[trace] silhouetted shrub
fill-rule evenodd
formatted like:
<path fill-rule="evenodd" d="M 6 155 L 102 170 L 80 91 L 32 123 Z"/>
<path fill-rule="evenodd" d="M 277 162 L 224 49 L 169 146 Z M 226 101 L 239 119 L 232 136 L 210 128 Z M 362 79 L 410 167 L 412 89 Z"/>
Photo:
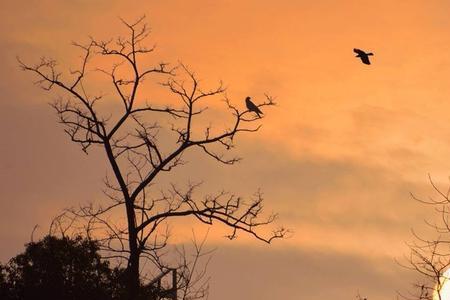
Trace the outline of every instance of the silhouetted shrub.
<path fill-rule="evenodd" d="M 107 299 L 120 299 L 121 289 L 120 276 L 123 270 L 117 268 L 111 269 L 107 261 L 102 261 L 98 251 L 97 242 L 80 237 L 72 238 L 63 237 L 47 236 L 38 242 L 32 242 L 26 245 L 25 252 L 11 259 L 7 265 L 0 267 L 0 299 L 94 299 L 98 300 Z"/>
<path fill-rule="evenodd" d="M 119 300 L 128 298 L 126 284 L 127 276 L 126 269 L 117 267 L 111 268 L 109 262 L 101 259 L 98 242 L 78 236 L 74 238 L 62 237 L 63 238 L 48 235 L 38 242 L 31 242 L 27 244 L 24 252 L 14 257 L 5 265 L 0 264 L 0 300 L 104 300 Z M 159 298 L 155 295 L 161 293 L 157 291 L 156 287 L 141 285 L 138 295 L 138 300 L 154 300 Z"/>

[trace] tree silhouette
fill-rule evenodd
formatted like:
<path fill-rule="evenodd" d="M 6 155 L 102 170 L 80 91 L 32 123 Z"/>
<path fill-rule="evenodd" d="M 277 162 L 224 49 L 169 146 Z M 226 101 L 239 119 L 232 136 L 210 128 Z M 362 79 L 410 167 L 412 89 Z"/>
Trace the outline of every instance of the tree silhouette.
<path fill-rule="evenodd" d="M 7 277 L 7 272 L 6 267 L 0 264 L 0 299 L 10 299 L 10 286 Z"/>
<path fill-rule="evenodd" d="M 204 89 L 195 74 L 184 63 L 174 68 L 163 62 L 149 68 L 144 58 L 154 52 L 155 47 L 145 47 L 142 42 L 149 36 L 149 29 L 143 17 L 132 23 L 121 20 L 128 30 L 128 36 L 106 41 L 91 38 L 87 44 L 72 43 L 83 52 L 80 68 L 70 71 L 71 79 L 65 79 L 53 59 L 42 58 L 39 63 L 30 66 L 19 59 L 21 69 L 34 73 L 38 78 L 37 84 L 45 90 L 58 89 L 64 93 L 52 105 L 71 140 L 80 145 L 82 150 L 88 153 L 94 144 L 104 150 L 115 180 L 106 177 L 106 194 L 111 202 L 107 205 L 99 206 L 89 205 L 70 211 L 74 217 L 87 219 L 85 228 L 89 235 L 95 234 L 100 241 L 102 250 L 108 251 L 110 258 L 123 258 L 127 260 L 129 299 L 136 299 L 139 287 L 140 260 L 145 258 L 162 271 L 168 267 L 161 258 L 161 251 L 167 247 L 169 232 L 167 226 L 169 220 L 182 217 L 191 217 L 204 224 L 212 225 L 215 221 L 223 224 L 230 229 L 229 238 L 234 239 L 240 230 L 268 244 L 274 239 L 285 237 L 286 228 L 275 228 L 269 232 L 258 229 L 275 221 L 277 214 L 263 215 L 263 197 L 259 191 L 248 201 L 239 196 L 223 191 L 208 195 L 199 195 L 200 184 L 189 182 L 184 189 L 173 183 L 167 189 L 155 188 L 158 177 L 185 163 L 182 155 L 193 149 L 199 149 L 207 156 L 222 164 L 231 165 L 239 161 L 237 157 L 224 155 L 235 146 L 235 136 L 258 131 L 261 125 L 253 125 L 260 118 L 248 110 L 240 110 L 226 95 L 222 83 L 211 89 Z M 218 129 L 210 125 L 202 126 L 201 117 L 207 109 L 206 102 L 218 98 L 224 100 L 224 110 L 232 120 L 228 128 Z M 162 105 L 143 97 L 143 82 L 155 76 L 167 93 L 167 103 Z M 88 73 L 102 73 L 110 82 L 114 95 L 92 92 L 92 82 L 89 89 Z M 117 116 L 103 104 L 110 98 L 122 105 L 122 110 Z M 126 226 L 113 221 L 113 215 L 118 208 L 126 214 Z M 264 101 L 255 108 L 274 105 L 273 99 L 266 95 Z M 105 58 L 105 62 L 90 69 L 95 57 Z M 174 105 L 170 99 L 177 99 Z M 169 127 L 161 125 L 169 122 Z"/>
<path fill-rule="evenodd" d="M 406 258 L 406 263 L 399 263 L 403 266 L 415 272 L 421 276 L 421 280 L 413 284 L 414 290 L 407 295 L 401 295 L 407 299 L 430 300 L 443 300 L 443 296 L 441 292 L 445 282 L 449 280 L 445 273 L 450 267 L 450 189 L 444 190 L 438 187 L 429 174 L 429 181 L 431 186 L 437 195 L 424 199 L 411 194 L 412 198 L 421 203 L 434 207 L 436 211 L 440 215 L 437 222 L 431 222 L 427 221 L 426 223 L 432 230 L 435 235 L 434 237 L 423 237 L 413 232 L 416 241 L 408 244 L 410 249 L 410 254 Z"/>
<path fill-rule="evenodd" d="M 72 238 L 64 237 L 60 238 L 48 235 L 38 242 L 31 242 L 27 244 L 24 252 L 12 258 L 8 264 L 1 267 L 0 291 L 1 299 L 100 299 L 121 299 L 124 289 L 120 282 L 120 275 L 124 271 L 118 268 L 110 269 L 108 261 L 102 261 L 98 251 L 98 244 L 94 241 L 78 237 Z"/>

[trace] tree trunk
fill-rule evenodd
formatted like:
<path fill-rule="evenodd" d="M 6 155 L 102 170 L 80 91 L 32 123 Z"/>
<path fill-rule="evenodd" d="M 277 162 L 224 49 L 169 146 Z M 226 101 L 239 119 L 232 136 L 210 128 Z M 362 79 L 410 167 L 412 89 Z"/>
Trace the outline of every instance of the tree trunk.
<path fill-rule="evenodd" d="M 138 298 L 140 288 L 139 269 L 139 255 L 138 251 L 137 244 L 136 234 L 130 232 L 129 236 L 130 240 L 129 239 L 130 254 L 128 264 L 127 276 L 128 276 L 127 280 L 128 298 L 130 300 L 137 300 Z"/>
<path fill-rule="evenodd" d="M 127 277 L 128 276 L 127 280 L 128 300 L 137 300 L 139 295 L 140 288 L 139 267 L 140 257 L 140 253 L 138 247 L 138 242 L 135 217 L 135 212 L 133 206 L 133 201 L 129 198 L 127 193 L 125 193 L 125 201 L 127 217 L 128 226 L 129 248 L 130 252 L 129 256 Z"/>

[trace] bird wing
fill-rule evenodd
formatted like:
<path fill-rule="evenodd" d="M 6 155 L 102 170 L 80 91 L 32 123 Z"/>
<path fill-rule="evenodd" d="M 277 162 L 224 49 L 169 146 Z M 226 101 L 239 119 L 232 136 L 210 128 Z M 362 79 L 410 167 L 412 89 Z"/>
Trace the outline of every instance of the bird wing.
<path fill-rule="evenodd" d="M 362 55 L 364 56 L 360 56 L 361 59 L 363 63 L 369 65 L 371 64 L 368 56 L 366 55 Z"/>
<path fill-rule="evenodd" d="M 359 55 L 366 55 L 366 53 L 362 50 L 355 48 L 352 50 Z"/>
<path fill-rule="evenodd" d="M 247 99 L 246 100 L 246 104 L 249 111 L 252 111 L 263 114 L 261 110 L 259 109 L 257 105 L 254 104 L 251 100 Z"/>
<path fill-rule="evenodd" d="M 246 99 L 246 105 L 248 109 L 252 111 L 253 109 L 253 111 L 257 108 L 256 106 L 250 99 Z"/>
<path fill-rule="evenodd" d="M 254 111 L 260 114 L 264 114 L 263 113 L 257 106 L 255 106 L 255 110 Z"/>

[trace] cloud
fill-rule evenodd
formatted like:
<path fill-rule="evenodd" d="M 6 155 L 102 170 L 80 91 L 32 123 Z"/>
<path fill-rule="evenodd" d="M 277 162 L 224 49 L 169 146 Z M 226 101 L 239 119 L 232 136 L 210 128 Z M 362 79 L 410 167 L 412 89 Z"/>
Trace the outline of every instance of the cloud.
<path fill-rule="evenodd" d="M 284 299 L 288 300 L 303 299 L 317 300 L 322 299 L 355 299 L 358 291 L 361 295 L 375 300 L 388 299 L 394 299 L 397 291 L 406 291 L 409 287 L 406 283 L 415 281 L 414 275 L 405 271 L 389 258 L 373 259 L 358 256 L 337 254 L 321 251 L 300 250 L 296 248 L 264 247 L 235 247 L 222 245 L 214 256 L 208 270 L 212 277 L 210 283 L 210 297 L 217 299 Z"/>

